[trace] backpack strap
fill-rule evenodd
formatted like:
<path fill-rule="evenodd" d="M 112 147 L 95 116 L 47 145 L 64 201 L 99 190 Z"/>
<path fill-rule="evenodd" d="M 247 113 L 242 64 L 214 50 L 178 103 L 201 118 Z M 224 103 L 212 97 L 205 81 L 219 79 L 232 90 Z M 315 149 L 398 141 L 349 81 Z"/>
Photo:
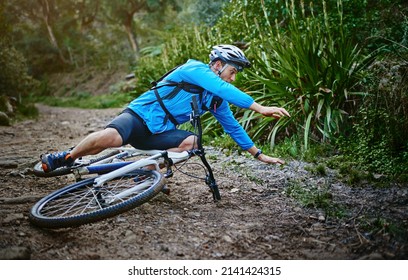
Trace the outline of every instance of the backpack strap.
<path fill-rule="evenodd" d="M 155 87 L 152 88 L 156 97 L 157 101 L 162 109 L 166 113 L 166 117 L 164 118 L 163 123 L 166 123 L 169 119 L 175 126 L 179 125 L 179 124 L 174 117 L 168 110 L 165 106 L 163 100 L 175 98 L 174 97 L 182 90 L 186 91 L 192 94 L 198 94 L 201 102 L 202 98 L 202 94 L 204 90 L 204 89 L 198 86 L 189 83 L 183 82 L 184 81 L 178 83 L 171 81 L 165 81 L 168 82 L 168 83 Z M 174 89 L 163 97 L 160 96 L 157 89 L 164 86 L 174 86 Z M 155 101 L 144 104 L 147 105 L 154 103 Z"/>
<path fill-rule="evenodd" d="M 159 94 L 157 90 L 157 88 L 155 88 L 154 91 L 156 98 L 159 103 L 159 104 L 163 110 L 166 114 L 166 115 L 163 121 L 163 124 L 167 122 L 170 118 L 170 120 L 176 127 L 178 124 L 178 123 L 174 117 L 168 110 L 165 106 L 162 99 Z"/>
<path fill-rule="evenodd" d="M 166 77 L 173 72 L 182 65 L 179 65 L 175 67 L 170 70 L 166 73 L 160 78 L 158 80 L 154 81 L 151 82 L 152 88 L 158 87 L 157 86 L 159 82 L 160 82 Z"/>
<path fill-rule="evenodd" d="M 175 82 L 170 80 L 163 79 L 182 65 L 180 65 L 175 67 L 169 71 L 157 80 L 151 83 L 152 87 L 151 88 L 154 92 L 156 99 L 160 106 L 166 114 L 166 116 L 163 121 L 164 124 L 169 120 L 176 126 L 179 124 L 174 117 L 168 110 L 165 106 L 163 100 L 168 99 L 172 99 L 182 90 L 186 91 L 192 94 L 198 94 L 201 101 L 202 99 L 202 94 L 204 90 L 203 88 L 193 84 L 183 81 L 179 82 Z M 171 86 L 175 88 L 163 97 L 159 96 L 158 89 L 165 86 Z M 143 105 L 149 105 L 157 101 L 151 101 Z M 164 82 L 160 85 L 157 85 L 161 82 Z"/>

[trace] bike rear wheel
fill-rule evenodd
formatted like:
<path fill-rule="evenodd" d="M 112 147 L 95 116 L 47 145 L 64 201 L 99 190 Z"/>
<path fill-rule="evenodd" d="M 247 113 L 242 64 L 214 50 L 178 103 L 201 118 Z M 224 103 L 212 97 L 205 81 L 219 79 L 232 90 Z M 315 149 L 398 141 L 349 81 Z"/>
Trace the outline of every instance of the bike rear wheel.
<path fill-rule="evenodd" d="M 106 182 L 103 186 L 96 188 L 93 184 L 96 177 L 92 178 L 67 186 L 52 193 L 37 202 L 31 209 L 29 218 L 32 223 L 40 227 L 49 228 L 58 228 L 79 226 L 84 224 L 96 222 L 119 214 L 139 206 L 148 201 L 158 194 L 164 188 L 164 179 L 163 174 L 155 170 L 150 171 L 142 170 L 137 170 L 123 176 L 118 177 Z"/>

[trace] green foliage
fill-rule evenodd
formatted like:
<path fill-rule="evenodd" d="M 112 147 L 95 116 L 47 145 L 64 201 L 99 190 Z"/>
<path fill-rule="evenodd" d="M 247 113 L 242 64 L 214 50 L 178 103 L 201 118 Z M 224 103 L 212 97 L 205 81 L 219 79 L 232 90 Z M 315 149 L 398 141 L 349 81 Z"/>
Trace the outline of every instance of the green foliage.
<path fill-rule="evenodd" d="M 31 104 L 23 103 L 24 97 L 31 93 L 37 84 L 37 82 L 27 73 L 28 71 L 25 59 L 22 54 L 13 47 L 11 43 L 11 27 L 9 23 L 6 19 L 6 15 L 4 12 L 4 3 L 0 3 L 0 66 L 0 101 L 1 125 L 10 125 L 12 120 L 25 118 L 28 117 L 36 117 L 38 113 L 37 109 Z"/>
<path fill-rule="evenodd" d="M 314 186 L 304 186 L 299 182 L 291 182 L 291 183 L 286 190 L 287 195 L 297 200 L 304 206 L 311 208 L 326 208 L 331 204 L 331 200 L 332 196 L 329 191 L 325 188 Z"/>
<path fill-rule="evenodd" d="M 317 165 L 312 167 L 313 166 L 306 166 L 305 169 L 306 170 L 310 172 L 315 175 L 321 176 L 325 176 L 327 175 L 326 166 L 323 164 L 321 163 Z"/>
<path fill-rule="evenodd" d="M 218 136 L 213 137 L 209 137 L 206 132 L 206 134 L 204 140 L 205 143 L 209 143 L 212 146 L 221 147 L 219 148 L 227 149 L 225 150 L 229 152 L 227 153 L 232 153 L 232 152 L 237 150 L 236 144 L 232 139 L 230 136 L 225 133 L 222 134 Z"/>
<path fill-rule="evenodd" d="M 274 149 L 274 154 L 284 154 L 312 161 L 317 157 L 315 140 L 335 140 L 342 135 L 347 135 L 353 122 L 355 130 L 359 125 L 360 137 L 356 138 L 356 132 L 348 138 L 356 140 L 357 144 L 346 150 L 342 150 L 359 162 L 353 166 L 361 168 L 361 164 L 380 166 L 385 157 L 396 163 L 383 164 L 379 170 L 402 172 L 403 166 L 408 166 L 406 161 L 407 149 L 407 132 L 406 87 L 407 82 L 387 77 L 394 71 L 404 72 L 405 67 L 394 66 L 388 67 L 378 74 L 378 81 L 374 81 L 366 75 L 374 69 L 365 68 L 377 54 L 369 51 L 385 45 L 384 50 L 390 49 L 406 62 L 407 58 L 404 48 L 408 39 L 408 26 L 406 17 L 407 3 L 403 1 L 379 1 L 378 8 L 368 1 L 314 1 L 313 5 L 303 8 L 294 1 L 289 6 L 281 1 L 234 1 L 225 10 L 224 16 L 216 27 L 223 32 L 223 38 L 228 38 L 234 41 L 250 41 L 250 49 L 246 52 L 254 62 L 253 70 L 238 81 L 238 85 L 250 86 L 251 94 L 262 104 L 285 106 L 292 113 L 292 118 L 278 121 L 259 117 L 255 114 L 236 112 L 253 137 L 262 143 L 267 140 L 274 146 L 279 131 L 284 131 L 292 136 L 283 140 Z M 364 134 L 368 124 L 355 117 L 362 106 L 378 108 L 380 104 L 389 106 L 382 111 L 388 113 L 383 121 L 374 123 L 377 127 L 375 133 L 386 132 L 383 136 L 377 137 L 377 145 L 360 150 L 367 140 Z M 349 173 L 348 180 L 353 183 L 365 180 L 367 176 L 353 168 Z M 369 40 L 370 36 L 374 38 L 388 38 L 388 43 L 384 40 Z M 235 26 L 238 31 L 228 32 L 228 26 Z M 368 48 L 360 50 L 356 43 Z M 384 89 L 384 78 L 389 81 Z M 363 86 L 363 81 L 372 87 Z M 381 89 L 381 94 L 377 92 L 376 88 Z M 370 54 L 362 56 L 362 52 Z"/>
<path fill-rule="evenodd" d="M 35 81 L 27 73 L 27 69 L 26 62 L 24 58 L 16 49 L 5 42 L 0 38 L 0 63 L 1 67 L 0 72 L 0 95 L 13 96 L 19 98 L 28 94 L 35 84 Z"/>
<path fill-rule="evenodd" d="M 181 3 L 180 11 L 177 15 L 177 20 L 183 24 L 190 25 L 198 25 L 212 26 L 216 23 L 222 12 L 222 8 L 230 0 L 215 0 L 211 1 L 193 0 L 185 0 Z"/>
<path fill-rule="evenodd" d="M 25 56 L 29 62 L 32 71 L 35 77 L 40 77 L 46 73 L 53 73 L 61 71 L 70 71 L 77 68 L 90 66 L 104 68 L 109 68 L 125 64 L 134 64 L 139 47 L 153 40 L 154 30 L 162 28 L 166 23 L 163 19 L 169 21 L 175 19 L 165 16 L 170 13 L 175 5 L 174 1 L 142 0 L 104 1 L 106 0 L 90 1 L 66 0 L 42 1 L 18 0 L 6 0 L 4 6 L 5 14 L 9 15 L 6 20 L 12 24 L 13 43 Z M 48 6 L 42 6 L 47 2 Z"/>
<path fill-rule="evenodd" d="M 276 19 L 281 20 L 289 13 L 284 1 L 269 0 L 255 1 L 231 0 L 229 5 L 225 6 L 223 13 L 223 17 L 219 20 L 215 26 L 215 29 L 223 31 L 223 37 L 225 41 L 234 42 L 250 42 L 256 49 L 257 45 L 253 40 L 263 36 L 267 36 L 270 35 L 263 32 L 270 27 L 269 19 Z"/>
<path fill-rule="evenodd" d="M 334 148 L 332 145 L 324 143 L 311 143 L 306 151 L 303 142 L 301 138 L 298 134 L 294 134 L 289 137 L 286 137 L 280 141 L 279 145 L 277 145 L 272 148 L 267 142 L 262 145 L 262 150 L 266 153 L 272 154 L 278 157 L 287 158 L 297 159 L 313 163 L 318 163 L 318 159 L 332 155 L 334 152 Z"/>
<path fill-rule="evenodd" d="M 290 181 L 285 191 L 288 196 L 294 199 L 299 202 L 303 206 L 309 208 L 320 209 L 324 211 L 327 217 L 332 217 L 341 218 L 345 216 L 345 211 L 341 205 L 336 204 L 333 200 L 333 196 L 331 193 L 327 184 L 324 184 L 320 186 L 312 185 L 308 185 L 303 183 L 299 181 Z"/>
<path fill-rule="evenodd" d="M 330 25 L 326 11 L 323 23 L 321 18 L 305 14 L 303 6 L 301 17 L 297 13 L 295 6 L 291 6 L 287 26 L 287 33 L 281 34 L 279 25 L 269 27 L 269 36 L 263 36 L 259 38 L 260 49 L 253 51 L 255 68 L 247 75 L 248 81 L 252 83 L 252 93 L 261 104 L 284 106 L 292 114 L 291 118 L 283 118 L 276 123 L 270 119 L 263 119 L 259 121 L 251 128 L 251 121 L 255 119 L 255 114 L 248 115 L 244 122 L 245 126 L 253 131 L 254 138 L 267 138 L 273 147 L 278 131 L 289 128 L 292 132 L 303 135 L 304 149 L 308 149 L 310 139 L 321 140 L 329 140 L 339 134 L 346 115 L 354 112 L 354 108 L 349 105 L 354 103 L 362 93 L 353 90 L 361 79 L 362 71 L 372 57 L 366 58 L 361 57 L 359 49 L 344 35 L 342 27 L 342 12 L 340 7 L 338 11 L 338 24 Z"/>
<path fill-rule="evenodd" d="M 395 237 L 399 240 L 403 241 L 407 240 L 408 236 L 404 222 L 402 223 L 399 221 L 395 222 L 383 217 L 380 215 L 377 217 L 369 219 L 368 217 L 364 216 L 359 217 L 361 228 L 365 231 L 367 236 L 373 236 L 382 234 L 383 235 L 390 235 Z"/>
<path fill-rule="evenodd" d="M 87 92 L 76 92 L 68 96 L 63 97 L 45 96 L 31 96 L 30 99 L 31 102 L 40 102 L 50 106 L 71 107 L 86 108 L 90 109 L 117 108 L 122 107 L 133 99 L 128 93 L 116 93 L 100 95 L 95 96 Z"/>
<path fill-rule="evenodd" d="M 33 118 L 37 118 L 39 114 L 38 110 L 33 103 L 31 103 L 22 101 L 17 104 L 16 115 L 16 119 L 18 120 L 22 120 L 28 118 L 32 119 Z"/>
<path fill-rule="evenodd" d="M 351 157 L 360 165 L 360 168 L 364 168 L 372 172 L 388 174 L 393 174 L 408 173 L 408 168 L 407 153 L 408 145 L 407 138 L 402 139 L 398 139 L 398 135 L 402 134 L 406 134 L 406 131 L 396 131 L 398 128 L 398 124 L 394 125 L 395 121 L 387 111 L 372 109 L 363 109 L 360 113 L 359 118 L 354 125 L 350 136 L 346 139 L 340 138 L 339 142 L 342 152 Z"/>
<path fill-rule="evenodd" d="M 353 119 L 353 125 L 348 133 L 348 138 L 340 138 L 339 144 L 343 152 L 347 155 L 349 155 L 364 168 L 372 172 L 388 174 L 405 177 L 403 174 L 408 174 L 408 162 L 407 158 L 408 148 L 408 62 L 400 59 L 408 54 L 408 48 L 400 44 L 395 44 L 394 48 L 397 48 L 396 55 L 386 57 L 373 64 L 369 69 L 371 74 L 364 85 L 370 94 L 366 99 L 358 114 Z"/>

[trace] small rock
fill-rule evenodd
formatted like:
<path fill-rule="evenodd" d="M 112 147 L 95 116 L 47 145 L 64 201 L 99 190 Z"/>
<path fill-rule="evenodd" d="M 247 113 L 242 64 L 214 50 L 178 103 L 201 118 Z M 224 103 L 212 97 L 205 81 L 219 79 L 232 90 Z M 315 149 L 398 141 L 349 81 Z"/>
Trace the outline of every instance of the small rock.
<path fill-rule="evenodd" d="M 213 254 L 212 252 L 212 256 L 218 258 L 216 257 L 221 257 L 224 255 L 222 253 L 218 252 L 214 252 Z"/>
<path fill-rule="evenodd" d="M 384 177 L 386 177 L 382 174 L 373 174 L 374 179 L 378 180 Z"/>
<path fill-rule="evenodd" d="M 269 235 L 265 237 L 266 240 L 270 242 L 270 241 L 275 240 L 280 240 L 280 237 L 275 235 Z"/>
<path fill-rule="evenodd" d="M 233 243 L 233 241 L 231 237 L 227 235 L 224 235 L 222 238 L 223 240 L 229 243 Z"/>
<path fill-rule="evenodd" d="M 24 215 L 20 213 L 12 213 L 14 214 L 10 214 L 5 217 L 3 221 L 4 223 L 8 223 L 22 219 L 24 219 Z"/>
<path fill-rule="evenodd" d="M 128 220 L 125 218 L 121 217 L 117 217 L 116 220 L 116 222 L 121 223 L 125 222 Z"/>
<path fill-rule="evenodd" d="M 132 243 L 136 241 L 137 241 L 138 238 L 136 234 L 131 231 L 127 231 L 125 235 L 125 238 L 122 240 L 126 243 Z"/>

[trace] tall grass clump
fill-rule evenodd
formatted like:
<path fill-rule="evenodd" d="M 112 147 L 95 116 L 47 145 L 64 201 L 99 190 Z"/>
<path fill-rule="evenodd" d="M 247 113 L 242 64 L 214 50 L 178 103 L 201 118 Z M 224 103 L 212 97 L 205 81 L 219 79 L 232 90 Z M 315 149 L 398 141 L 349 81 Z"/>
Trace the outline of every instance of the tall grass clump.
<path fill-rule="evenodd" d="M 266 139 L 274 147 L 278 131 L 286 130 L 292 134 L 303 135 L 303 147 L 306 151 L 310 144 L 310 140 L 323 141 L 330 141 L 339 134 L 349 115 L 354 113 L 362 97 L 366 94 L 358 90 L 358 86 L 364 74 L 364 70 L 375 55 L 363 56 L 358 45 L 352 43 L 343 31 L 342 0 L 337 1 L 337 22 L 328 21 L 328 15 L 323 1 L 323 17 L 317 17 L 313 10 L 313 3 L 306 7 L 302 0 L 298 7 L 293 0 L 290 4 L 286 2 L 288 14 L 284 21 L 268 24 L 266 29 L 259 32 L 260 36 L 252 44 L 252 54 L 254 58 L 254 66 L 247 76 L 248 81 L 251 85 L 251 92 L 258 102 L 267 105 L 284 106 L 291 114 L 292 118 L 283 118 L 276 122 L 268 118 L 256 119 L 256 115 L 252 113 L 243 117 L 244 126 L 249 129 L 255 138 Z M 269 20 L 267 14 L 265 10 L 265 20 Z"/>

